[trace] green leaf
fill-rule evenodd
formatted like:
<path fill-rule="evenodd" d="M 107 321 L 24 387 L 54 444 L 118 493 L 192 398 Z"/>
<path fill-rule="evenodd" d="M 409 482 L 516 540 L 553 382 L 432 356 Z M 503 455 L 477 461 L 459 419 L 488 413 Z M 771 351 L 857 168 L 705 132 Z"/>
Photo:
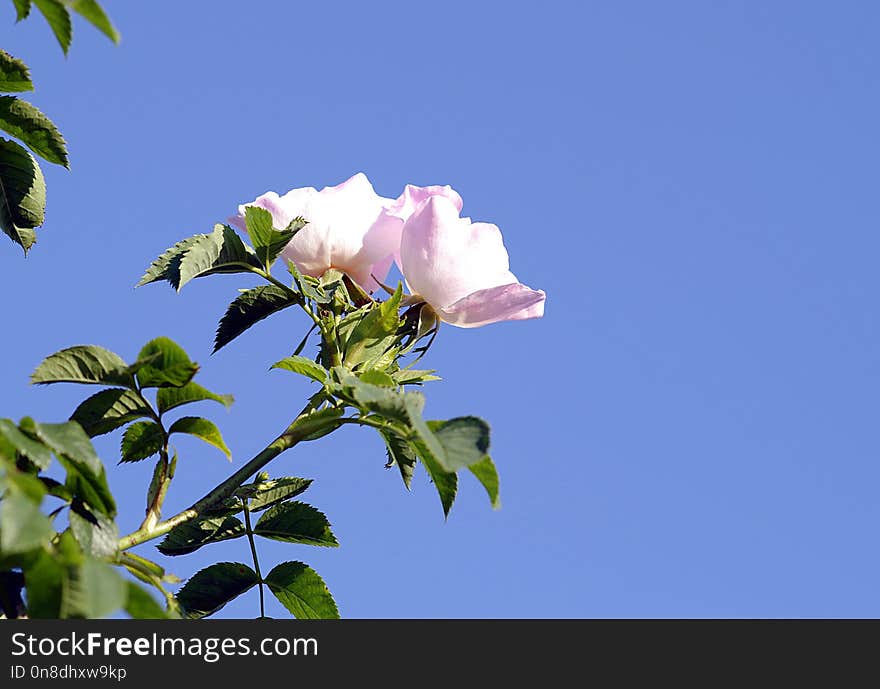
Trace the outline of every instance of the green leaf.
<path fill-rule="evenodd" d="M 40 549 L 38 556 L 29 562 L 23 569 L 26 585 L 27 609 L 28 617 L 36 619 L 58 618 L 61 612 L 63 591 L 66 578 L 65 567 L 48 552 Z"/>
<path fill-rule="evenodd" d="M 380 431 L 380 434 L 385 442 L 388 459 L 388 467 L 396 465 L 400 472 L 406 488 L 410 489 L 412 478 L 416 463 L 416 456 L 408 442 L 396 434 L 388 431 Z"/>
<path fill-rule="evenodd" d="M 108 433 L 126 424 L 139 418 L 150 417 L 151 409 L 139 394 L 131 390 L 119 388 L 111 388 L 97 393 L 88 398 L 79 405 L 70 417 L 71 421 L 79 423 L 91 438 Z"/>
<path fill-rule="evenodd" d="M 108 564 L 87 557 L 80 566 L 70 568 L 64 591 L 61 617 L 80 617 L 90 619 L 107 617 L 124 606 L 128 596 L 127 583 L 113 567 Z"/>
<path fill-rule="evenodd" d="M 373 369 L 364 372 L 360 377 L 362 382 L 383 387 L 395 388 L 396 384 L 393 378 L 388 374 L 382 371 Z"/>
<path fill-rule="evenodd" d="M 160 452 L 164 443 L 164 437 L 161 427 L 153 421 L 142 421 L 133 424 L 127 428 L 123 436 L 120 447 L 121 463 L 141 461 L 150 457 Z"/>
<path fill-rule="evenodd" d="M 5 51 L 0 50 L 0 91 L 7 92 L 18 92 L 31 91 L 34 87 L 30 75 L 29 69 L 25 63 L 19 59 L 12 56 Z M 19 9 L 19 20 L 23 18 Z M 24 0 L 17 0 L 18 3 Z"/>
<path fill-rule="evenodd" d="M 4 553 L 19 553 L 29 551 L 42 545 L 54 533 L 48 518 L 41 512 L 39 503 L 16 490 L 7 491 L 0 504 L 0 550 Z"/>
<path fill-rule="evenodd" d="M 39 478 L 28 472 L 17 469 L 14 463 L 0 462 L 0 491 L 7 490 L 11 492 L 18 492 L 39 505 L 47 493 L 47 487 L 41 478 Z"/>
<path fill-rule="evenodd" d="M 265 512 L 254 527 L 254 533 L 270 539 L 287 542 L 329 547 L 338 547 L 338 543 L 330 528 L 330 525 L 325 515 L 313 507 L 302 502 L 294 501 L 276 505 Z"/>
<path fill-rule="evenodd" d="M 183 405 L 201 401 L 215 401 L 227 407 L 231 406 L 234 400 L 233 395 L 222 395 L 213 393 L 195 382 L 190 382 L 179 388 L 174 387 L 158 388 L 157 393 L 157 404 L 159 412 L 163 413 Z"/>
<path fill-rule="evenodd" d="M 65 55 L 67 54 L 72 38 L 72 24 L 70 14 L 67 8 L 58 0 L 32 0 L 43 15 L 50 26 Z"/>
<path fill-rule="evenodd" d="M 444 447 L 421 416 L 424 405 L 424 397 L 419 393 L 409 392 L 406 398 L 406 411 L 409 423 L 413 433 L 410 439 L 418 454 L 421 459 L 428 459 L 434 464 L 445 472 L 453 471 L 452 467 L 447 467 Z"/>
<path fill-rule="evenodd" d="M 80 508 L 72 508 L 69 516 L 70 528 L 73 535 L 79 544 L 83 552 L 95 558 L 104 559 L 114 557 L 118 551 L 119 530 L 114 521 L 103 515 L 91 513 Z"/>
<path fill-rule="evenodd" d="M 134 619 L 165 619 L 169 616 L 159 603 L 145 590 L 135 582 L 129 581 L 127 584 L 127 597 L 125 605 L 125 611 Z"/>
<path fill-rule="evenodd" d="M 468 466 L 468 468 L 480 482 L 484 487 L 489 497 L 492 506 L 495 510 L 500 508 L 499 487 L 499 479 L 497 470 L 490 456 L 486 455 L 481 461 Z"/>
<path fill-rule="evenodd" d="M 216 352 L 258 322 L 281 310 L 301 302 L 301 296 L 273 285 L 265 285 L 244 291 L 231 303 L 220 322 L 216 334 L 213 352 Z"/>
<path fill-rule="evenodd" d="M 436 371 L 431 370 L 403 369 L 394 373 L 392 377 L 397 385 L 405 385 L 420 384 L 425 382 L 441 380 L 439 376 L 433 375 Z"/>
<path fill-rule="evenodd" d="M 285 562 L 275 566 L 264 580 L 276 597 L 296 619 L 339 619 L 339 611 L 329 590 L 322 578 L 311 568 L 300 562 Z"/>
<path fill-rule="evenodd" d="M 67 5 L 105 35 L 112 41 L 117 44 L 120 42 L 120 35 L 101 6 L 94 0 L 66 0 Z"/>
<path fill-rule="evenodd" d="M 65 140 L 52 121 L 33 105 L 14 96 L 0 96 L 0 129 L 21 140 L 37 154 L 49 162 L 69 168 L 69 164 Z"/>
<path fill-rule="evenodd" d="M 179 282 L 177 287 L 178 291 L 186 284 L 197 277 L 213 274 L 250 272 L 254 268 L 262 267 L 256 256 L 248 250 L 238 235 L 230 226 L 217 224 L 211 234 L 201 236 L 187 248 L 179 264 Z"/>
<path fill-rule="evenodd" d="M 245 211 L 245 218 L 246 228 L 257 257 L 264 267 L 268 270 L 281 252 L 294 236 L 294 231 L 288 230 L 281 231 L 274 229 L 272 215 L 265 209 L 255 206 L 246 206 Z"/>
<path fill-rule="evenodd" d="M 383 357 L 396 339 L 396 333 L 400 325 L 399 309 L 402 296 L 402 288 L 399 284 L 394 295 L 384 302 L 368 306 L 367 314 L 356 322 L 347 335 L 344 346 L 344 362 L 350 368 L 354 368 L 359 364 L 365 364 L 363 368 L 372 368 L 375 362 Z M 347 331 L 340 323 L 340 337 Z"/>
<path fill-rule="evenodd" d="M 46 358 L 31 375 L 31 384 L 48 384 L 62 382 L 109 385 L 120 385 L 126 387 L 134 387 L 134 380 L 125 362 L 116 354 L 101 347 L 90 345 L 81 345 L 68 348 L 55 353 Z"/>
<path fill-rule="evenodd" d="M 227 345 L 253 325 L 279 311 L 295 304 L 301 303 L 302 298 L 297 294 L 282 289 L 273 285 L 264 285 L 242 292 L 229 306 L 220 321 L 214 341 L 214 352 Z"/>
<path fill-rule="evenodd" d="M 67 473 L 65 484 L 65 490 L 88 505 L 93 510 L 112 517 L 117 513 L 114 499 L 107 483 L 105 470 L 102 466 L 100 473 L 96 475 L 85 465 L 78 463 L 63 455 L 58 455 L 59 460 Z"/>
<path fill-rule="evenodd" d="M 457 474 L 447 472 L 429 455 L 420 453 L 419 456 L 429 475 L 434 484 L 440 498 L 444 513 L 447 517 L 456 497 L 457 491 Z"/>
<path fill-rule="evenodd" d="M 343 415 L 345 410 L 342 408 L 335 408 L 330 407 L 314 411 L 305 416 L 299 417 L 289 429 L 289 433 L 296 433 L 301 435 L 301 440 L 306 441 L 314 440 L 324 436 L 336 429 L 342 424 L 338 421 Z"/>
<path fill-rule="evenodd" d="M 169 282 L 175 290 L 179 290 L 180 284 L 180 264 L 188 249 L 200 239 L 210 235 L 200 234 L 180 241 L 168 249 L 155 260 L 151 264 L 136 286 L 139 287 L 156 281 L 165 280 Z"/>
<path fill-rule="evenodd" d="M 221 450 L 231 462 L 231 452 L 225 443 L 219 430 L 214 423 L 206 419 L 198 417 L 182 417 L 173 423 L 169 430 L 169 435 L 176 433 L 185 433 L 199 438 L 211 445 Z"/>
<path fill-rule="evenodd" d="M 24 456 L 40 469 L 45 470 L 50 466 L 52 458 L 51 450 L 42 443 L 24 434 L 17 426 L 7 419 L 0 419 L 0 436 L 6 439 L 14 448 L 18 452 Z"/>
<path fill-rule="evenodd" d="M 0 138 L 0 229 L 27 252 L 36 240 L 36 234 L 33 229 L 43 224 L 46 201 L 46 189 L 43 174 L 35 158 L 26 150 L 17 143 Z"/>
<path fill-rule="evenodd" d="M 290 356 L 272 365 L 271 369 L 282 369 L 306 376 L 322 384 L 328 380 L 329 374 L 324 367 L 312 360 L 301 356 Z"/>
<path fill-rule="evenodd" d="M 88 470 L 92 475 L 97 476 L 103 471 L 103 466 L 88 436 L 79 424 L 75 422 L 69 422 L 51 424 L 32 422 L 34 432 L 39 440 L 52 449 L 58 457 L 64 456 Z"/>
<path fill-rule="evenodd" d="M 242 537 L 246 532 L 244 524 L 235 517 L 227 515 L 217 517 L 196 519 L 178 525 L 171 530 L 157 547 L 163 555 L 174 556 L 189 554 L 207 544 Z"/>
<path fill-rule="evenodd" d="M 237 490 L 236 494 L 250 499 L 249 508 L 250 512 L 258 512 L 273 506 L 278 503 L 299 495 L 305 491 L 311 484 L 313 480 L 294 477 L 284 477 L 245 485 Z"/>
<path fill-rule="evenodd" d="M 319 304 L 325 304 L 332 301 L 332 295 L 325 292 L 318 279 L 311 276 L 305 276 L 300 273 L 294 262 L 287 259 L 286 264 L 293 280 L 293 286 L 307 298 L 312 300 Z"/>
<path fill-rule="evenodd" d="M 441 464 L 446 471 L 454 471 L 478 463 L 486 456 L 489 446 L 490 429 L 487 423 L 481 418 L 470 416 L 452 418 L 447 421 L 430 421 L 426 423 L 442 445 L 443 449 Z"/>
<path fill-rule="evenodd" d="M 338 385 L 332 385 L 331 389 L 334 394 L 365 412 L 371 411 L 386 418 L 409 423 L 407 404 L 413 405 L 420 410 L 424 403 L 423 397 L 417 392 L 405 393 L 393 388 L 383 387 L 375 385 L 353 375 L 345 367 L 334 367 L 331 372 Z"/>
<path fill-rule="evenodd" d="M 159 387 L 180 387 L 188 383 L 199 369 L 198 364 L 191 361 L 185 351 L 168 337 L 160 337 L 152 340 L 143 347 L 138 356 L 139 361 L 147 362 L 140 366 L 136 374 L 139 383 L 142 388 Z"/>
<path fill-rule="evenodd" d="M 219 610 L 226 604 L 256 585 L 258 580 L 254 571 L 242 563 L 221 562 L 210 566 L 196 573 L 177 594 L 177 599 L 188 617 L 199 618 L 208 616 Z"/>

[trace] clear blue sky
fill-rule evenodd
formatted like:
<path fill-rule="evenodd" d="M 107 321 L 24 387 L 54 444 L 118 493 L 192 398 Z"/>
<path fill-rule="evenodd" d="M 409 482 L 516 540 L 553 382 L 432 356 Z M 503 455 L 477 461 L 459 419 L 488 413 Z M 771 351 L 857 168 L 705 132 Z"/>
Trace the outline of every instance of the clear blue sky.
<path fill-rule="evenodd" d="M 383 470 L 383 446 L 367 429 L 348 429 L 282 456 L 271 471 L 316 478 L 307 499 L 328 514 L 343 547 L 333 551 L 264 542 L 264 568 L 284 559 L 306 559 L 324 576 L 348 617 L 880 616 L 878 530 L 880 511 L 878 202 L 880 9 L 874 2 L 546 2 L 542 3 L 268 2 L 134 3 L 106 2 L 124 38 L 117 48 L 80 21 L 66 61 L 37 16 L 15 27 L 12 6 L 4 7 L 4 48 L 28 61 L 38 88 L 33 100 L 58 122 L 70 143 L 72 172 L 48 168 L 49 220 L 26 262 L 11 243 L 0 245 L 4 299 L 0 416 L 63 420 L 87 388 L 28 388 L 27 375 L 45 354 L 75 343 L 100 343 L 131 359 L 153 335 L 172 336 L 202 364 L 201 382 L 238 398 L 230 413 L 211 408 L 240 464 L 284 427 L 310 387 L 267 366 L 288 353 L 306 325 L 293 311 L 274 317 L 213 357 L 209 355 L 215 323 L 244 281 L 231 276 L 198 281 L 177 295 L 165 286 L 132 289 L 148 262 L 173 242 L 202 231 L 263 191 L 339 183 L 358 170 L 367 173 L 380 193 L 395 197 L 405 183 L 453 185 L 464 197 L 466 214 L 501 226 L 517 276 L 549 294 L 545 319 L 468 331 L 445 328 L 429 359 L 446 380 L 427 389 L 430 417 L 481 414 L 493 423 L 492 452 L 501 471 L 503 510 L 492 512 L 479 485 L 467 478 L 447 523 L 424 473 L 408 494 L 395 473 Z M 231 470 L 219 453 L 188 439 L 167 509 L 182 508 Z M 110 468 L 127 530 L 139 521 L 150 465 Z M 185 576 L 214 559 L 248 559 L 247 545 L 240 540 L 170 562 Z M 223 614 L 255 616 L 255 591 Z M 119 437 L 99 441 L 101 455 L 112 465 Z"/>

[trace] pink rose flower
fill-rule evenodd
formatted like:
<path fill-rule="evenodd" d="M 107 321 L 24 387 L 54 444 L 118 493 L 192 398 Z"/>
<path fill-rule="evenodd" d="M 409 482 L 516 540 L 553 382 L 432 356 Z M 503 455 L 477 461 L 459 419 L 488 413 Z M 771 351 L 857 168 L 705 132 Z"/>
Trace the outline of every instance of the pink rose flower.
<path fill-rule="evenodd" d="M 319 277 L 332 268 L 345 272 L 366 290 L 372 292 L 378 288 L 377 280 L 384 281 L 399 246 L 402 221 L 396 216 L 388 215 L 385 211 L 397 202 L 378 196 L 364 173 L 359 173 L 335 187 L 326 187 L 319 191 L 311 187 L 294 189 L 281 196 L 274 192 L 264 194 L 251 203 L 239 206 L 239 215 L 229 220 L 244 230 L 244 210 L 247 205 L 264 208 L 272 214 L 274 227 L 283 231 L 293 219 L 301 216 L 309 223 L 294 236 L 281 255 L 292 261 L 303 274 Z"/>
<path fill-rule="evenodd" d="M 545 293 L 522 285 L 509 269 L 509 258 L 498 226 L 486 223 L 472 223 L 470 218 L 460 218 L 461 197 L 449 187 L 429 187 L 421 188 L 408 186 L 394 205 L 404 223 L 402 228 L 398 264 L 411 291 L 426 301 L 442 320 L 456 326 L 470 328 L 507 320 L 518 320 L 543 317 Z"/>

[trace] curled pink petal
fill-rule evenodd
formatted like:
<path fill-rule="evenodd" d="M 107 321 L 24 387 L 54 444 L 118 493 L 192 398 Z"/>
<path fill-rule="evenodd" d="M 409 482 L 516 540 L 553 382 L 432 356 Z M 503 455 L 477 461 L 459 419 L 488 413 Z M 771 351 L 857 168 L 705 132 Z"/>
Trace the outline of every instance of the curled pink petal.
<path fill-rule="evenodd" d="M 543 317 L 546 294 L 540 290 L 534 290 L 517 282 L 477 291 L 438 311 L 442 320 L 458 327 L 471 328 L 503 321 L 532 319 Z"/>

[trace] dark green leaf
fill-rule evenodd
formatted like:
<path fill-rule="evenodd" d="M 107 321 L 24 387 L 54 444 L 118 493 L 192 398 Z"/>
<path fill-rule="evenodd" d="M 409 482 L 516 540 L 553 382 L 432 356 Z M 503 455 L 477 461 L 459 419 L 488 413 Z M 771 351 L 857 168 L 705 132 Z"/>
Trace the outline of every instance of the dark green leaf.
<path fill-rule="evenodd" d="M 187 616 L 193 618 L 201 618 L 212 614 L 220 609 L 226 604 L 256 585 L 258 580 L 255 572 L 245 565 L 240 563 L 221 562 L 210 566 L 196 573 L 177 594 L 177 599 Z"/>
<path fill-rule="evenodd" d="M 88 398 L 79 405 L 70 417 L 72 421 L 79 423 L 90 437 L 95 437 L 112 431 L 126 424 L 139 418 L 150 417 L 151 409 L 139 394 L 131 390 L 116 388 L 111 388 L 97 393 Z"/>
<path fill-rule="evenodd" d="M 46 189 L 43 174 L 35 158 L 26 150 L 17 143 L 0 138 L 0 229 L 27 252 L 37 239 L 33 229 L 43 224 L 46 201 Z"/>
<path fill-rule="evenodd" d="M 0 96 L 0 129 L 21 140 L 35 152 L 49 162 L 69 167 L 65 140 L 52 121 L 33 105 L 14 96 Z"/>
<path fill-rule="evenodd" d="M 301 296 L 273 285 L 265 285 L 244 291 L 231 303 L 219 324 L 215 338 L 214 353 L 233 340 L 259 321 L 283 309 L 301 302 Z"/>
<path fill-rule="evenodd" d="M 102 466 L 98 475 L 93 473 L 89 467 L 81 463 L 76 462 L 65 456 L 59 455 L 59 460 L 67 472 L 65 487 L 74 497 L 79 498 L 93 510 L 112 517 L 116 514 L 115 502 L 107 484 L 106 473 Z"/>
<path fill-rule="evenodd" d="M 283 477 L 281 478 L 247 484 L 236 491 L 236 494 L 250 498 L 249 509 L 252 512 L 262 511 L 278 503 L 300 495 L 311 485 L 312 480 L 295 477 Z"/>
<path fill-rule="evenodd" d="M 254 206 L 246 206 L 245 211 L 245 220 L 247 231 L 256 254 L 263 266 L 268 270 L 277 257 L 290 241 L 294 235 L 294 231 L 288 230 L 281 231 L 274 229 L 272 215 L 265 209 Z"/>
<path fill-rule="evenodd" d="M 181 387 L 171 387 L 159 388 L 157 392 L 157 405 L 160 413 L 164 413 L 179 406 L 200 401 L 214 401 L 228 407 L 233 403 L 234 399 L 232 395 L 221 395 L 213 393 L 195 382 L 190 382 Z"/>
<path fill-rule="evenodd" d="M 39 440 L 52 449 L 56 455 L 68 457 L 78 465 L 83 466 L 96 477 L 102 472 L 103 467 L 88 436 L 79 424 L 75 422 L 69 422 L 52 424 L 32 422 L 34 432 Z"/>
<path fill-rule="evenodd" d="M 70 529 L 84 553 L 96 558 L 103 559 L 112 557 L 117 554 L 119 535 L 118 528 L 113 520 L 101 514 L 93 514 L 81 508 L 73 507 L 69 515 Z"/>
<path fill-rule="evenodd" d="M 46 358 L 31 375 L 31 384 L 48 384 L 62 382 L 68 382 L 88 384 L 119 385 L 126 387 L 134 387 L 134 381 L 125 362 L 116 354 L 101 347 L 90 345 L 82 345 L 68 348 L 55 353 Z"/>
<path fill-rule="evenodd" d="M 388 466 L 395 465 L 397 466 L 407 489 L 411 487 L 411 482 L 416 463 L 416 456 L 408 442 L 396 434 L 388 431 L 379 431 L 385 442 L 388 456 Z"/>
<path fill-rule="evenodd" d="M 179 277 L 178 290 L 194 278 L 217 273 L 232 273 L 249 272 L 254 268 L 261 268 L 261 264 L 255 255 L 248 250 L 238 235 L 231 227 L 217 224 L 211 234 L 201 236 L 187 248 L 179 264 Z"/>
<path fill-rule="evenodd" d="M 52 30 L 65 55 L 67 54 L 72 38 L 72 24 L 70 14 L 67 8 L 58 0 L 33 0 L 33 4 L 36 5 L 45 18 Z"/>
<path fill-rule="evenodd" d="M 120 35 L 100 5 L 94 0 L 66 0 L 66 3 L 77 13 L 84 18 L 116 44 L 120 42 Z"/>
<path fill-rule="evenodd" d="M 221 516 L 212 518 L 191 520 L 174 527 L 157 547 L 160 552 L 165 555 L 174 556 L 189 554 L 207 544 L 242 537 L 246 532 L 244 524 L 238 519 L 232 516 Z"/>
<path fill-rule="evenodd" d="M 486 490 L 493 508 L 496 509 L 500 508 L 499 487 L 499 479 L 496 467 L 490 457 L 487 454 L 481 461 L 468 466 L 468 468 L 477 478 Z"/>
<path fill-rule="evenodd" d="M 5 51 L 0 50 L 0 91 L 7 92 L 21 92 L 33 90 L 33 85 L 27 65 L 22 61 L 12 56 Z M 19 20 L 23 18 L 19 9 Z M 23 2 L 23 0 L 17 0 L 17 2 Z"/>
<path fill-rule="evenodd" d="M 168 249 L 152 263 L 136 286 L 141 286 L 161 280 L 167 280 L 175 290 L 179 290 L 180 284 L 180 264 L 188 249 L 201 239 L 210 235 L 200 234 L 181 241 Z"/>
<path fill-rule="evenodd" d="M 164 443 L 164 437 L 161 427 L 153 421 L 142 421 L 133 424 L 126 429 L 121 442 L 120 451 L 121 457 L 120 462 L 134 462 L 143 460 L 160 452 Z"/>
<path fill-rule="evenodd" d="M 136 376 L 142 388 L 159 387 L 180 387 L 189 382 L 198 370 L 198 364 L 191 361 L 185 351 L 168 337 L 160 337 L 152 340 L 143 347 L 138 356 L 139 362 L 148 362 L 141 365 L 137 371 Z"/>
<path fill-rule="evenodd" d="M 339 619 L 339 612 L 337 606 L 324 581 L 313 569 L 300 562 L 284 562 L 272 569 L 264 581 L 276 597 L 297 619 Z"/>
<path fill-rule="evenodd" d="M 446 471 L 455 471 L 479 462 L 485 457 L 488 450 L 490 433 L 488 424 L 481 418 L 470 416 L 456 418 L 446 421 L 428 421 L 427 425 L 439 441 L 443 448 L 441 464 Z"/>
<path fill-rule="evenodd" d="M 454 473 L 448 473 L 429 455 L 420 453 L 419 456 L 434 484 L 440 498 L 444 513 L 447 517 L 455 499 L 457 491 L 457 475 Z"/>
<path fill-rule="evenodd" d="M 322 384 L 328 380 L 328 372 L 324 367 L 312 360 L 305 357 L 297 356 L 290 356 L 272 365 L 271 369 L 283 369 L 306 376 Z"/>
<path fill-rule="evenodd" d="M 211 445 L 221 450 L 231 462 L 231 452 L 225 443 L 219 430 L 214 423 L 206 419 L 198 417 L 182 417 L 173 423 L 169 430 L 169 435 L 176 433 L 185 433 L 199 438 Z"/>
<path fill-rule="evenodd" d="M 134 619 L 164 619 L 169 616 L 159 603 L 146 591 L 140 586 L 134 582 L 129 581 L 127 584 L 127 598 L 125 606 L 126 612 Z"/>
<path fill-rule="evenodd" d="M 18 452 L 24 456 L 40 469 L 45 470 L 49 467 L 52 459 L 52 455 L 50 449 L 45 445 L 39 441 L 35 440 L 21 432 L 17 426 L 7 419 L 0 419 L 0 436 L 6 439 L 14 448 Z"/>
<path fill-rule="evenodd" d="M 254 533 L 274 540 L 320 546 L 337 547 L 338 543 L 330 528 L 330 525 L 325 515 L 313 507 L 301 502 L 295 501 L 278 504 L 266 511 L 254 527 Z"/>
<path fill-rule="evenodd" d="M 24 578 L 22 572 L 6 570 L 7 571 L 0 571 L 0 613 L 7 619 L 17 619 L 27 614 L 27 612 L 22 595 L 22 591 L 24 586 Z"/>
<path fill-rule="evenodd" d="M 39 502 L 35 502 L 29 497 L 16 490 L 9 490 L 0 502 L 0 550 L 4 553 L 19 553 L 28 551 L 38 547 L 48 540 L 53 533 L 49 520 L 40 510 Z"/>

